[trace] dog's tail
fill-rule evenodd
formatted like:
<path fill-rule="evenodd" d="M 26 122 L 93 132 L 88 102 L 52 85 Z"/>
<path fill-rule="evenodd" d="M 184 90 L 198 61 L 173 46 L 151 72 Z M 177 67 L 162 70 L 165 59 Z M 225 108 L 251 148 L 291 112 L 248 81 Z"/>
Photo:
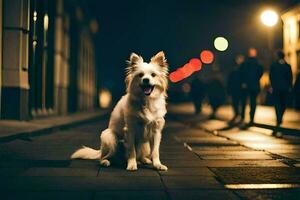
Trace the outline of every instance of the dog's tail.
<path fill-rule="evenodd" d="M 99 150 L 97 150 L 84 146 L 83 147 L 74 152 L 71 156 L 71 159 L 81 158 L 82 159 L 100 159 L 101 157 L 101 151 Z"/>
<path fill-rule="evenodd" d="M 101 145 L 100 150 L 97 150 L 84 146 L 76 151 L 71 155 L 71 159 L 81 158 L 82 159 L 99 159 L 101 160 L 109 158 L 115 153 L 117 145 L 117 138 L 116 136 L 111 129 L 107 128 L 109 129 L 104 130 L 101 135 L 100 137 L 101 141 Z"/>

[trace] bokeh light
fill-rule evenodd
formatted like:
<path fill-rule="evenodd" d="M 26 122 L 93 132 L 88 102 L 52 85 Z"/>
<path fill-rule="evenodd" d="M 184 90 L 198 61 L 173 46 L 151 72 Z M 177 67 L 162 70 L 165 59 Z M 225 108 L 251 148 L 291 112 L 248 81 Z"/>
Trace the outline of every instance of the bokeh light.
<path fill-rule="evenodd" d="M 214 59 L 214 55 L 211 51 L 207 50 L 205 50 L 200 53 L 200 58 L 202 62 L 202 63 L 206 64 L 210 64 L 212 63 Z"/>
<path fill-rule="evenodd" d="M 99 104 L 101 108 L 108 108 L 110 105 L 112 101 L 112 96 L 109 90 L 105 89 L 104 89 L 100 90 L 100 91 L 98 95 L 99 95 Z"/>
<path fill-rule="evenodd" d="M 263 24 L 269 27 L 271 27 L 277 24 L 278 20 L 278 18 L 279 18 L 277 13 L 273 10 L 267 10 L 263 11 L 260 17 Z"/>
<path fill-rule="evenodd" d="M 225 51 L 228 47 L 228 42 L 226 38 L 222 37 L 217 37 L 214 41 L 214 46 L 217 50 L 221 51 Z"/>
<path fill-rule="evenodd" d="M 183 71 L 177 70 L 175 71 L 171 73 L 170 73 L 169 77 L 170 81 L 175 83 L 180 81 L 184 79 L 184 74 L 181 72 Z"/>
<path fill-rule="evenodd" d="M 189 63 L 185 64 L 184 66 L 179 68 L 175 71 L 171 73 L 170 73 L 169 77 L 170 81 L 175 83 L 180 81 L 186 78 L 187 78 L 192 75 L 195 71 L 199 71 L 201 68 L 202 64 L 200 60 L 198 59 L 191 59 Z"/>
<path fill-rule="evenodd" d="M 191 58 L 193 59 L 190 59 L 189 63 L 193 68 L 194 71 L 198 71 L 201 70 L 202 66 L 202 61 L 201 63 L 200 59 L 196 58 Z"/>

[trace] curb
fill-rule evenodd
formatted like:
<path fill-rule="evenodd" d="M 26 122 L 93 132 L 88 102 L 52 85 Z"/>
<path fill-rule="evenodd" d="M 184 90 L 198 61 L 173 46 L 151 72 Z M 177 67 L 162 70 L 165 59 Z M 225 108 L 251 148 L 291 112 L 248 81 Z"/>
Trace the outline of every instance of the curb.
<path fill-rule="evenodd" d="M 47 127 L 34 130 L 31 131 L 19 132 L 15 134 L 7 136 L 0 136 L 0 143 L 3 143 L 12 141 L 18 139 L 26 140 L 30 140 L 29 137 L 33 137 L 43 135 L 50 134 L 54 132 L 54 131 L 61 130 L 72 127 L 80 125 L 85 123 L 103 119 L 108 116 L 109 116 L 110 112 L 110 110 L 106 110 L 102 113 L 97 114 L 99 115 L 92 116 L 81 120 L 71 121 L 73 122 L 63 124 L 55 125 Z"/>

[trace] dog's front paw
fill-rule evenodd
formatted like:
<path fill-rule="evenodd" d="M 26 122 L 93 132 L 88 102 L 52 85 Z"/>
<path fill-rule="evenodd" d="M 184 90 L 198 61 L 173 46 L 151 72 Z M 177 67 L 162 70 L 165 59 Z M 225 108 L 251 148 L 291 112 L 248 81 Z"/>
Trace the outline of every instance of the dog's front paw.
<path fill-rule="evenodd" d="M 154 164 L 154 168 L 161 171 L 167 171 L 168 169 L 168 167 L 160 163 L 158 164 Z"/>
<path fill-rule="evenodd" d="M 144 157 L 146 158 L 142 158 L 141 161 L 143 164 L 152 164 L 152 160 L 148 158 Z"/>
<path fill-rule="evenodd" d="M 133 161 L 129 162 L 128 161 L 127 170 L 129 171 L 133 171 L 137 170 L 137 163 Z"/>

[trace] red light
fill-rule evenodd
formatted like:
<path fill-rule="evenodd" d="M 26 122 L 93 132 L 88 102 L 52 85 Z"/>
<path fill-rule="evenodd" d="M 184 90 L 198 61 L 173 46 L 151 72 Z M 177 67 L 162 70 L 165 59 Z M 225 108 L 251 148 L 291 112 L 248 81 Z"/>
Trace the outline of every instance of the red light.
<path fill-rule="evenodd" d="M 202 62 L 197 58 L 191 58 L 189 62 L 182 67 L 179 68 L 175 71 L 171 73 L 170 73 L 169 77 L 170 81 L 175 83 L 180 81 L 190 76 L 195 72 L 201 70 L 202 66 Z M 208 51 L 206 52 L 204 51 L 201 53 L 201 57 L 203 53 L 204 52 L 204 56 L 206 60 L 205 60 L 208 64 L 212 62 L 213 60 L 213 56 L 212 52 Z M 202 60 L 202 56 L 201 58 Z M 208 52 L 208 55 L 207 53 Z"/>
<path fill-rule="evenodd" d="M 178 82 L 184 79 L 185 78 L 183 73 L 181 71 L 177 70 L 173 72 L 169 75 L 169 77 L 170 81 L 176 83 L 174 82 Z"/>
<path fill-rule="evenodd" d="M 185 73 L 185 78 L 189 77 L 194 71 L 193 66 L 188 63 L 186 64 L 181 68 Z"/>
<path fill-rule="evenodd" d="M 201 70 L 202 65 L 202 61 L 201 63 L 200 59 L 196 58 L 192 58 L 189 62 L 189 64 L 193 67 L 193 71 L 197 71 Z"/>
<path fill-rule="evenodd" d="M 200 53 L 200 57 L 201 61 L 205 64 L 210 64 L 212 63 L 214 59 L 214 55 L 211 51 L 207 50 L 205 50 Z"/>

